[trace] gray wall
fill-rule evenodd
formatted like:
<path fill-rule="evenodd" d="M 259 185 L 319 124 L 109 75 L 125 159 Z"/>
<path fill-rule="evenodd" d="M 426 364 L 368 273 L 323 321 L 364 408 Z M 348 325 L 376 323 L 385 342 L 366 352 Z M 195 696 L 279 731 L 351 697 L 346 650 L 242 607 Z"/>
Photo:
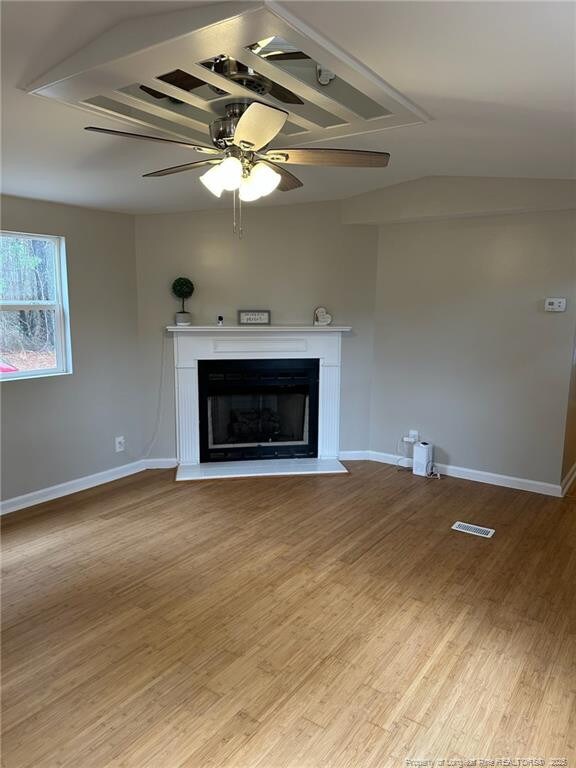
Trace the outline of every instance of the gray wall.
<path fill-rule="evenodd" d="M 231 211 L 204 211 L 181 214 L 133 217 L 11 197 L 2 200 L 2 226 L 7 229 L 61 235 L 67 238 L 74 375 L 2 384 L 2 497 L 7 498 L 105 470 L 143 456 L 170 458 L 175 456 L 173 379 L 171 338 L 162 333 L 178 306 L 170 294 L 170 283 L 178 274 L 189 275 L 198 287 L 190 303 L 195 323 L 214 323 L 218 313 L 234 324 L 238 307 L 270 307 L 275 323 L 309 323 L 315 305 L 327 304 L 337 323 L 353 325 L 354 331 L 343 343 L 342 449 L 395 452 L 398 436 L 413 427 L 437 445 L 440 462 L 557 484 L 576 459 L 576 385 L 569 391 L 575 324 L 574 211 L 487 215 L 490 204 L 509 210 L 520 188 L 504 179 L 481 184 L 481 196 L 471 179 L 401 184 L 399 210 L 391 204 L 391 190 L 374 193 L 382 205 L 324 203 L 286 207 L 247 207 L 244 240 L 232 238 Z M 544 314 L 541 301 L 549 294 L 569 297 L 568 313 Z M 127 436 L 127 453 L 114 454 L 112 440 L 117 433 Z M 463 218 L 462 195 L 469 195 L 464 206 L 482 216 Z M 156 416 L 162 370 L 164 377 L 158 430 Z M 562 187 L 556 205 L 567 205 Z M 423 209 L 423 201 L 434 198 L 435 204 Z M 397 215 L 407 223 L 388 223 Z"/>
<path fill-rule="evenodd" d="M 576 206 L 576 180 L 564 179 L 531 179 L 527 178 L 428 176 L 359 195 L 345 201 L 343 209 L 343 220 L 347 223 L 378 223 L 407 222 L 430 219 L 468 217 L 498 213 L 522 213 L 558 210 L 573 210 Z"/>
<path fill-rule="evenodd" d="M 237 308 L 271 308 L 274 324 L 311 324 L 314 307 L 325 304 L 333 314 L 335 323 L 352 325 L 355 331 L 343 340 L 341 446 L 343 450 L 365 449 L 368 442 L 369 404 L 377 231 L 375 227 L 343 225 L 337 202 L 289 207 L 246 207 L 243 240 L 232 237 L 232 210 L 136 217 L 136 243 L 139 301 L 139 325 L 143 374 L 145 442 L 153 435 L 159 378 L 163 327 L 172 323 L 178 304 L 170 294 L 170 282 L 179 275 L 189 276 L 197 288 L 188 305 L 195 324 L 215 324 L 218 313 L 224 315 L 226 323 L 235 324 Z M 173 457 L 175 453 L 174 404 L 171 338 L 165 350 L 165 375 L 159 433 L 150 450 L 152 457 Z"/>
<path fill-rule="evenodd" d="M 550 212 L 388 225 L 380 227 L 375 323 L 375 345 L 371 421 L 371 449 L 395 453 L 397 438 L 411 428 L 419 429 L 423 437 L 438 446 L 436 458 L 443 463 L 552 483 L 560 483 L 566 410 L 575 319 L 575 302 L 570 300 L 566 314 L 544 313 L 544 296 L 575 296 L 574 212 Z"/>
<path fill-rule="evenodd" d="M 572 368 L 566 422 L 564 449 L 562 472 L 562 480 L 566 477 L 576 464 L 576 341 L 573 352 Z"/>
<path fill-rule="evenodd" d="M 5 196 L 1 202 L 1 227 L 8 230 L 65 236 L 66 240 L 74 373 L 70 375 L 6 382 L 1 385 L 2 425 L 2 498 L 8 498 L 101 471 L 130 461 L 141 450 L 136 349 L 137 336 L 133 218 L 128 216 Z M 128 452 L 121 454 L 114 453 L 113 438 L 125 434 Z"/>

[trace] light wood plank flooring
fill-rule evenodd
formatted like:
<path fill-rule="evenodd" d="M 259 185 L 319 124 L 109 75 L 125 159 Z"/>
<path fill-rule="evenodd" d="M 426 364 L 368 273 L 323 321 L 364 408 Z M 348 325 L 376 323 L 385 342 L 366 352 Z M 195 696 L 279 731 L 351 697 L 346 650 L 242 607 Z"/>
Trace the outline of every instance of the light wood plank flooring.
<path fill-rule="evenodd" d="M 8 517 L 4 523 L 3 676 L 4 680 L 3 765 L 9 768 L 238 768 L 402 767 L 406 760 L 529 758 L 576 760 L 576 503 L 454 479 L 424 480 L 382 464 L 355 462 L 350 475 L 174 483 L 172 471 L 149 472 Z M 491 541 L 449 530 L 457 519 L 497 528 Z"/>

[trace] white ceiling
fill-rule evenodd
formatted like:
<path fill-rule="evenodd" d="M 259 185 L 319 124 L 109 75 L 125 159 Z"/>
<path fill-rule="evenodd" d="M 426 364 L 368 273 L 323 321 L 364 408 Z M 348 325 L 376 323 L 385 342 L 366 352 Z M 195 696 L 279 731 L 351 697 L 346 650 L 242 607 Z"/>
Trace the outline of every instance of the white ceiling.
<path fill-rule="evenodd" d="M 366 65 L 432 116 L 430 123 L 332 141 L 328 146 L 385 150 L 392 154 L 388 169 L 292 168 L 305 183 L 304 189 L 271 195 L 267 204 L 290 203 L 341 198 L 428 175 L 569 178 L 576 176 L 576 138 L 575 3 L 567 2 L 298 2 L 282 3 L 297 16 Z M 127 212 L 164 212 L 206 208 L 230 204 L 210 197 L 193 172 L 156 179 L 140 179 L 142 172 L 190 161 L 189 151 L 89 134 L 81 129 L 95 120 L 78 109 L 22 91 L 23 87 L 122 19 L 162 13 L 201 4 L 186 2 L 74 2 L 33 2 L 6 0 L 2 5 L 2 178 L 4 193 Z M 118 121 L 100 119 L 97 125 L 132 130 Z"/>

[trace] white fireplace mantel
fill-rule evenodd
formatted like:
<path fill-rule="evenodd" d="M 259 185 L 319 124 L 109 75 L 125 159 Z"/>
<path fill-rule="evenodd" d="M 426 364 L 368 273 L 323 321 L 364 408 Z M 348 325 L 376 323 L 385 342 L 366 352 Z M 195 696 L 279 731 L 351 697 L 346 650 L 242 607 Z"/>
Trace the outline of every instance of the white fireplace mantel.
<path fill-rule="evenodd" d="M 168 326 L 167 331 L 173 334 L 174 342 L 178 468 L 176 480 L 265 475 L 340 473 L 347 470 L 338 460 L 339 448 L 341 341 L 342 334 L 352 329 L 344 326 L 271 326 Z M 198 360 L 235 359 L 277 359 L 315 358 L 320 360 L 318 443 L 318 458 L 200 463 L 199 409 L 198 392 Z"/>
<path fill-rule="evenodd" d="M 269 334 L 273 334 L 289 332 L 302 332 L 319 334 L 330 333 L 339 333 L 348 332 L 353 329 L 349 326 L 311 326 L 297 325 L 289 326 L 267 325 L 208 326 L 169 326 L 165 329 L 169 332 L 189 334 L 203 334 L 207 333 L 220 335 L 230 333 L 248 333 L 251 335 L 263 333 Z"/>

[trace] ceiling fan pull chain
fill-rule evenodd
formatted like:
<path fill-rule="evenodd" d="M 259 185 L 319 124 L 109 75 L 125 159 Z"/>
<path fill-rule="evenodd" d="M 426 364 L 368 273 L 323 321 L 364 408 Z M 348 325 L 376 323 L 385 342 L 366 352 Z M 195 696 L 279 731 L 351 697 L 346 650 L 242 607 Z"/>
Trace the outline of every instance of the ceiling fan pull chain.
<path fill-rule="evenodd" d="M 242 239 L 243 234 L 242 223 L 242 203 L 241 199 L 238 194 L 238 190 L 233 190 L 233 234 L 238 236 L 238 239 Z"/>

